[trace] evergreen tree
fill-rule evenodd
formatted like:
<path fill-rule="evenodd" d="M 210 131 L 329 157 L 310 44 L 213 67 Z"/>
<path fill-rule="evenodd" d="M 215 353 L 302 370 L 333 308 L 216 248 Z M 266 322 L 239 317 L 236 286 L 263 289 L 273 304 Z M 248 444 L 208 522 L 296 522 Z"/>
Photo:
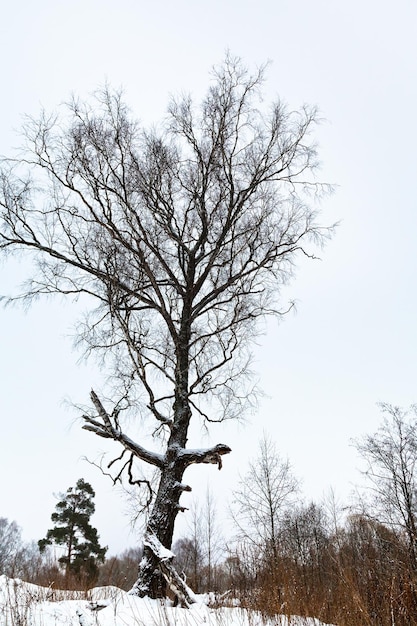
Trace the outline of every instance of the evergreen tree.
<path fill-rule="evenodd" d="M 98 575 L 98 563 L 104 561 L 107 549 L 100 546 L 97 530 L 90 525 L 90 518 L 96 509 L 93 500 L 95 493 L 91 485 L 81 478 L 77 482 L 75 488 L 68 488 L 66 494 L 60 494 L 60 500 L 56 506 L 56 511 L 51 515 L 51 519 L 54 524 L 54 528 L 48 530 L 46 538 L 39 540 L 38 544 L 41 552 L 45 550 L 46 546 L 54 544 L 65 547 L 65 554 L 58 559 L 65 568 L 67 578 L 71 573 L 80 581 L 88 583 L 95 581 Z"/>

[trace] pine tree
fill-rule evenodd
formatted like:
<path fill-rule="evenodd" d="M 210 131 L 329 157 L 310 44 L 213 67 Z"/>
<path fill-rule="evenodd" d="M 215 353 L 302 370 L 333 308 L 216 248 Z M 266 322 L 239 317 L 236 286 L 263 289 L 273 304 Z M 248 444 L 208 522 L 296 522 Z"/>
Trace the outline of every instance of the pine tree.
<path fill-rule="evenodd" d="M 57 560 L 65 567 L 67 579 L 72 574 L 79 582 L 84 581 L 89 584 L 95 581 L 98 575 L 98 563 L 104 562 L 107 547 L 100 547 L 98 532 L 90 523 L 90 519 L 95 510 L 95 506 L 93 500 L 95 493 L 91 485 L 81 478 L 77 482 L 75 488 L 68 488 L 66 494 L 60 494 L 60 500 L 56 506 L 56 510 L 51 516 L 51 520 L 55 524 L 53 528 L 48 530 L 45 538 L 38 541 L 39 548 L 42 553 L 48 545 L 56 544 L 65 548 L 65 554 Z"/>

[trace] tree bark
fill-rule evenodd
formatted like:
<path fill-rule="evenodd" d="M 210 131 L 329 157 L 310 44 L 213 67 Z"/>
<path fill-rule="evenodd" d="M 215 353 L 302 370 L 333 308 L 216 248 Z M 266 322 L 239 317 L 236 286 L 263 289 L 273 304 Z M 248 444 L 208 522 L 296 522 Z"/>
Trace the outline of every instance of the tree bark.
<path fill-rule="evenodd" d="M 171 547 L 176 517 L 180 509 L 179 500 L 183 490 L 181 481 L 184 470 L 180 466 L 178 462 L 173 461 L 162 471 L 157 496 L 147 526 L 147 534 L 154 535 L 163 547 L 168 549 Z M 138 579 L 131 592 L 142 597 L 147 596 L 154 598 L 166 596 L 167 588 L 167 582 L 161 570 L 160 565 L 161 559 L 145 540 L 143 555 L 139 568 Z"/>
<path fill-rule="evenodd" d="M 174 416 L 163 467 L 161 473 L 158 491 L 147 526 L 147 536 L 154 536 L 163 547 L 168 549 L 171 547 L 176 517 L 181 508 L 179 502 L 183 490 L 182 479 L 186 465 L 184 461 L 184 452 L 187 441 L 187 436 L 191 413 L 188 397 L 189 345 L 190 330 L 189 323 L 189 303 L 186 302 L 183 307 L 181 328 L 176 341 L 175 398 L 173 407 Z M 168 582 L 161 568 L 161 557 L 155 553 L 154 546 L 145 541 L 143 558 L 140 564 L 138 580 L 133 588 L 138 590 L 138 595 L 147 595 L 151 597 L 158 597 L 165 596 Z"/>

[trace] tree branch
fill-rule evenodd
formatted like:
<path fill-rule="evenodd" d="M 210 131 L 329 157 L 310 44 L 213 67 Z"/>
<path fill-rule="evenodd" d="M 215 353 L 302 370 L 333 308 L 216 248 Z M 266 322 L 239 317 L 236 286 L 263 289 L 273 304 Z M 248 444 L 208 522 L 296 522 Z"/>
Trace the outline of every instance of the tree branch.
<path fill-rule="evenodd" d="M 180 455 L 181 460 L 184 462 L 186 467 L 194 463 L 217 464 L 220 471 L 222 468 L 222 456 L 231 452 L 231 448 L 224 444 L 219 444 L 209 449 L 197 449 L 193 450 L 191 449 L 182 451 Z"/>
<path fill-rule="evenodd" d="M 90 396 L 94 405 L 102 420 L 102 423 L 85 414 L 81 417 L 87 422 L 81 428 L 93 432 L 100 437 L 112 439 L 121 443 L 124 448 L 132 453 L 136 457 L 161 469 L 164 467 L 164 456 L 148 450 L 136 443 L 123 433 L 117 425 L 113 426 L 109 415 L 103 406 L 96 393 L 92 390 Z"/>

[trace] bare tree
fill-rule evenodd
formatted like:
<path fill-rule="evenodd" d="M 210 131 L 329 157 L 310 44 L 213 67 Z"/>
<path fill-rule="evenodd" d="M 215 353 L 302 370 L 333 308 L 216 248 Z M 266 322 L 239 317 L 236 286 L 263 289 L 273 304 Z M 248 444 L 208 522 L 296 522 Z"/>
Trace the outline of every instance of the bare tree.
<path fill-rule="evenodd" d="M 44 561 L 35 542 L 28 543 L 23 541 L 21 535 L 21 529 L 15 521 L 9 522 L 8 518 L 0 518 L 0 575 L 23 578 L 26 580 L 33 580 L 39 571 L 44 566 Z"/>
<path fill-rule="evenodd" d="M 189 537 L 183 537 L 176 541 L 174 545 L 174 550 L 176 557 L 176 569 L 180 572 L 183 577 L 196 593 L 200 593 L 203 591 L 202 586 L 202 576 L 204 564 L 204 557 L 200 543 L 193 537 Z"/>
<path fill-rule="evenodd" d="M 114 586 L 127 591 L 131 589 L 137 578 L 136 572 L 137 564 L 142 556 L 142 552 L 141 548 L 136 547 L 124 550 L 121 554 L 107 558 L 105 562 L 99 567 L 99 577 L 97 582 L 97 586 Z"/>
<path fill-rule="evenodd" d="M 164 595 L 166 585 L 158 569 L 163 548 L 170 548 L 182 492 L 191 488 L 182 482 L 185 469 L 194 463 L 212 463 L 222 468 L 222 456 L 231 451 L 224 443 L 205 449 L 187 449 L 188 428 L 193 417 L 210 423 L 239 417 L 247 405 L 250 346 L 263 316 L 282 314 L 281 289 L 292 276 L 298 256 L 314 257 L 314 250 L 330 233 L 317 222 L 317 200 L 324 188 L 315 182 L 316 149 L 310 135 L 316 121 L 316 111 L 307 107 L 291 112 L 279 101 L 267 110 L 261 103 L 262 68 L 251 76 L 239 60 L 229 57 L 215 71 L 208 92 L 198 109 L 187 95 L 170 103 L 167 118 L 159 130 L 146 131 L 132 118 L 120 95 L 107 89 L 98 93 L 92 106 L 72 100 L 61 117 L 45 115 L 25 126 L 26 144 L 20 158 L 2 162 L 0 204 L 2 208 L 0 246 L 4 253 L 31 252 L 35 272 L 19 296 L 26 300 L 53 293 L 85 298 L 88 313 L 79 329 L 79 339 L 87 353 L 100 354 L 118 384 L 112 391 L 112 409 L 92 390 L 92 409 L 83 415 L 85 429 L 120 444 L 123 454 L 118 460 L 133 483 L 136 460 L 155 467 L 161 475 L 153 502 L 135 594 Z M 150 417 L 151 429 L 160 433 L 160 445 L 156 450 L 130 437 L 124 411 L 129 407 L 141 420 Z"/>
<path fill-rule="evenodd" d="M 372 517 L 398 531 L 404 532 L 407 540 L 410 562 L 414 570 L 417 571 L 417 406 L 411 406 L 408 411 L 398 407 L 383 403 L 380 407 L 384 415 L 382 425 L 374 434 L 365 436 L 362 440 L 355 442 L 355 446 L 366 463 L 367 467 L 364 473 L 368 480 L 372 496 L 371 503 Z"/>
<path fill-rule="evenodd" d="M 186 536 L 179 539 L 174 546 L 174 551 L 177 559 L 176 564 L 183 578 L 189 582 L 193 590 L 198 593 L 202 592 L 203 571 L 205 560 L 203 541 L 202 516 L 201 510 L 194 501 L 189 509 L 188 524 L 188 532 Z"/>
<path fill-rule="evenodd" d="M 10 522 L 7 518 L 0 517 L 0 575 L 4 574 L 9 575 L 13 572 L 16 556 L 22 548 L 21 530 L 15 521 Z"/>
<path fill-rule="evenodd" d="M 298 571 L 299 583 L 304 589 L 305 597 L 308 598 L 314 585 L 322 586 L 326 571 L 326 554 L 329 544 L 328 524 L 323 506 L 311 502 L 307 504 L 303 504 L 286 511 L 280 526 L 280 546 L 281 556 L 293 562 Z"/>
<path fill-rule="evenodd" d="M 219 559 L 219 553 L 224 550 L 224 541 L 218 521 L 217 512 L 214 495 L 209 486 L 206 491 L 204 504 L 202 510 L 202 517 L 204 521 L 203 526 L 204 545 L 206 557 L 207 568 L 206 587 L 208 592 L 218 591 L 215 578 L 216 565 Z"/>
<path fill-rule="evenodd" d="M 204 501 L 200 506 L 194 502 L 190 508 L 189 530 L 187 534 L 179 539 L 174 546 L 174 550 L 176 557 L 176 563 L 190 582 L 192 589 L 199 593 L 218 591 L 217 578 L 217 570 L 220 554 L 225 553 L 225 542 L 219 525 L 215 500 L 209 485 L 206 490 Z"/>
<path fill-rule="evenodd" d="M 240 487 L 234 492 L 233 519 L 237 525 L 240 538 L 255 546 L 258 553 L 262 552 L 268 560 L 276 563 L 278 559 L 278 544 L 280 532 L 280 524 L 287 507 L 292 503 L 292 498 L 299 488 L 298 481 L 293 475 L 289 461 L 281 458 L 273 441 L 265 435 L 259 445 L 259 455 L 249 463 L 248 470 L 240 482 Z"/>

